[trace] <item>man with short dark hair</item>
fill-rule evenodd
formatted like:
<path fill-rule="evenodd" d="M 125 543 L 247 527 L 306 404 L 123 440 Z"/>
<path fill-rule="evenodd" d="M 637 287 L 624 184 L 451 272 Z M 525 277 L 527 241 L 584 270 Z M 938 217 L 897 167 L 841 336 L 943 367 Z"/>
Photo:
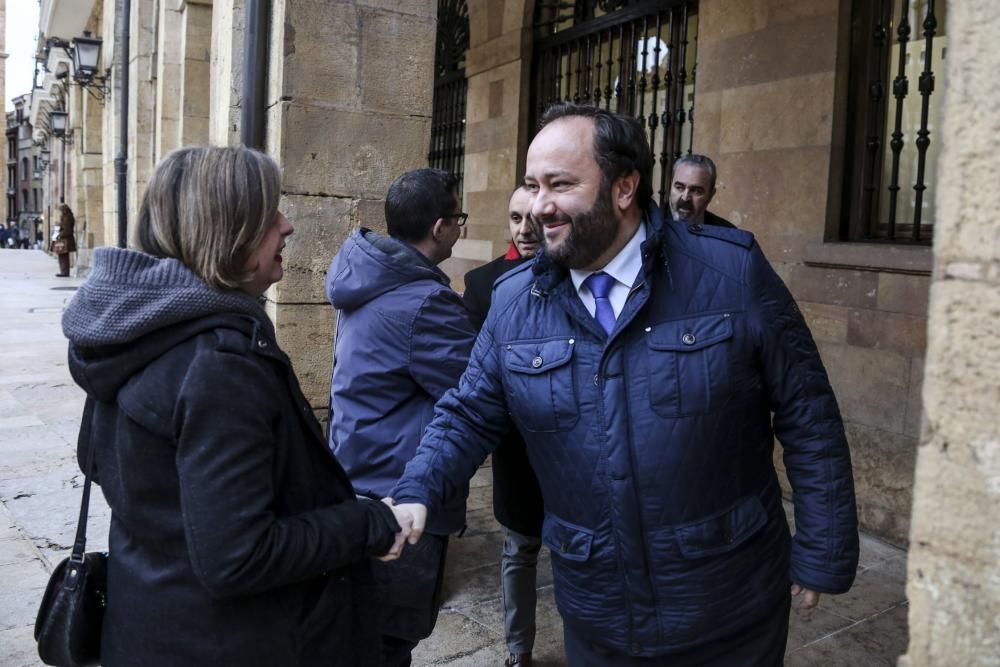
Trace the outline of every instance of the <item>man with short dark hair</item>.
<path fill-rule="evenodd" d="M 524 442 L 516 429 L 511 429 L 502 439 L 492 456 L 494 516 L 504 528 L 504 540 L 501 558 L 501 588 L 504 619 L 504 633 L 509 655 L 505 662 L 506 667 L 529 667 L 536 633 L 537 571 L 543 509 L 540 489 L 527 457 Z M 499 276 L 532 259 L 540 245 L 529 215 L 533 196 L 521 186 L 512 191 L 508 204 L 507 219 L 512 242 L 506 254 L 466 274 L 464 299 L 474 326 L 480 330 L 489 312 L 493 285 Z"/>
<path fill-rule="evenodd" d="M 457 383 L 466 365 L 475 336 L 460 296 L 450 288 L 448 277 L 436 266 L 449 257 L 467 217 L 460 209 L 456 178 L 442 170 L 425 168 L 407 172 L 396 179 L 386 195 L 385 212 L 389 238 L 364 227 L 351 235 L 332 262 L 327 277 L 327 294 L 337 313 L 335 352 L 331 386 L 329 443 L 360 496 L 379 498 L 386 496 L 417 448 L 424 427 L 431 421 L 435 402 Z M 447 535 L 463 528 L 468 483 L 463 481 L 428 526 L 429 539 L 406 550 L 399 561 L 380 564 L 376 574 L 387 588 L 391 606 L 383 631 L 383 654 L 386 666 L 409 665 L 412 648 L 433 630 L 439 605 Z"/>
<path fill-rule="evenodd" d="M 836 401 L 812 337 L 792 297 L 749 232 L 701 224 L 666 224 L 652 198 L 652 161 L 645 130 L 637 119 L 594 107 L 564 104 L 549 108 L 528 150 L 524 183 L 534 195 L 531 213 L 544 247 L 536 261 L 504 275 L 494 287 L 493 303 L 459 387 L 444 395 L 415 455 L 391 496 L 414 516 L 415 532 L 473 474 L 512 420 L 522 434 L 545 501 L 542 541 L 551 551 L 555 598 L 564 622 L 566 654 L 570 665 L 750 665 L 776 667 L 782 664 L 792 594 L 812 608 L 822 593 L 843 593 L 853 584 L 858 560 L 858 533 L 850 455 Z M 772 454 L 775 435 L 784 448 L 784 467 L 794 492 L 796 534 L 790 537 Z"/>
<path fill-rule="evenodd" d="M 669 201 L 669 208 L 674 219 L 689 224 L 704 224 L 735 228 L 731 222 L 708 211 L 708 206 L 716 193 L 716 185 L 717 171 L 714 162 L 707 156 L 696 154 L 681 156 L 674 164 Z"/>

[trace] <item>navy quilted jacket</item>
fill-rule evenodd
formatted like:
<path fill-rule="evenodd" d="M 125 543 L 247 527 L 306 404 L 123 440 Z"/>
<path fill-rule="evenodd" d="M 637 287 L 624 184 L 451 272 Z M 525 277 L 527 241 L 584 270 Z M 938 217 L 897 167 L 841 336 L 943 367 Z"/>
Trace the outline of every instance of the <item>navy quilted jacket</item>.
<path fill-rule="evenodd" d="M 652 207 L 646 217 L 648 237 L 642 247 L 643 269 L 610 337 L 587 312 L 566 273 L 542 257 L 498 280 L 490 312 L 459 387 L 444 396 L 415 456 L 392 494 L 399 502 L 425 502 L 432 514 L 469 478 L 503 432 L 509 411 L 524 437 L 545 498 L 544 542 L 551 551 L 556 600 L 565 622 L 615 651 L 641 656 L 659 655 L 710 642 L 761 620 L 786 593 L 792 581 L 823 593 L 844 593 L 854 581 L 858 555 L 857 522 L 850 457 L 837 404 L 816 348 L 796 304 L 748 231 L 715 227 L 666 224 Z M 772 459 L 774 435 L 783 445 L 785 466 L 794 490 L 797 533 L 790 539 Z"/>
<path fill-rule="evenodd" d="M 450 288 L 448 277 L 410 245 L 363 228 L 352 234 L 331 263 L 326 286 L 330 302 L 338 310 L 334 368 L 332 374 L 328 444 L 351 478 L 357 494 L 379 498 L 387 495 L 416 451 L 424 429 L 433 417 L 435 404 L 448 389 L 455 387 L 465 368 L 476 335 L 461 297 Z M 463 528 L 467 485 L 463 485 L 461 493 L 455 494 L 428 527 L 430 533 L 447 534 Z"/>

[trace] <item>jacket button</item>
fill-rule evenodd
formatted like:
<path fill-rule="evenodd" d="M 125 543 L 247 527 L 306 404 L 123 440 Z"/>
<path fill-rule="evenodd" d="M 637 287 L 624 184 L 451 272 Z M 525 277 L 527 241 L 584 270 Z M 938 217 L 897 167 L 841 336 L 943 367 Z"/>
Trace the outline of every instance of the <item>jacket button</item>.
<path fill-rule="evenodd" d="M 631 648 L 632 652 L 637 654 L 641 652 L 642 648 L 640 644 L 636 642 L 632 644 Z"/>
<path fill-rule="evenodd" d="M 532 367 L 534 368 L 538 368 L 542 366 L 543 362 L 543 361 L 542 357 L 538 356 L 533 359 L 532 363 Z"/>
<path fill-rule="evenodd" d="M 595 373 L 594 380 L 593 379 L 595 386 L 598 386 L 599 384 L 599 375 Z"/>
<path fill-rule="evenodd" d="M 691 333 L 684 333 L 681 339 L 685 345 L 693 345 L 696 341 L 696 337 Z"/>
<path fill-rule="evenodd" d="M 263 339 L 258 339 L 257 342 L 258 347 L 263 349 L 267 347 L 267 341 Z"/>
<path fill-rule="evenodd" d="M 568 545 L 565 541 L 560 544 L 560 550 L 564 553 L 568 551 Z"/>
<path fill-rule="evenodd" d="M 694 224 L 690 226 L 690 230 L 694 232 L 700 232 L 703 230 L 703 226 L 700 224 Z"/>

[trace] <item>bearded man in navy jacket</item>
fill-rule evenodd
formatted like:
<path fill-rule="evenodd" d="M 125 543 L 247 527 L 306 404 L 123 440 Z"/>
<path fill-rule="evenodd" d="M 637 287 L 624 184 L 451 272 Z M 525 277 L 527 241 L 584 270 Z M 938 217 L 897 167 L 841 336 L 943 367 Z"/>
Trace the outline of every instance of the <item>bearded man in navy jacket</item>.
<path fill-rule="evenodd" d="M 392 497 L 413 514 L 416 528 L 461 489 L 513 420 L 523 437 L 544 498 L 543 542 L 551 551 L 556 603 L 564 621 L 567 658 L 571 665 L 782 665 L 792 595 L 799 595 L 804 606 L 815 606 L 821 593 L 844 593 L 854 581 L 858 556 L 857 520 L 850 456 L 836 400 L 811 335 L 792 297 L 749 232 L 718 226 L 665 223 L 652 198 L 652 157 L 641 122 L 591 106 L 560 104 L 549 108 L 528 151 L 524 184 L 534 195 L 531 212 L 544 245 L 535 261 L 503 276 L 494 287 L 493 303 L 458 388 L 446 393 Z M 772 456 L 775 435 L 782 445 L 785 468 L 794 493 L 796 535 L 790 536 Z"/>

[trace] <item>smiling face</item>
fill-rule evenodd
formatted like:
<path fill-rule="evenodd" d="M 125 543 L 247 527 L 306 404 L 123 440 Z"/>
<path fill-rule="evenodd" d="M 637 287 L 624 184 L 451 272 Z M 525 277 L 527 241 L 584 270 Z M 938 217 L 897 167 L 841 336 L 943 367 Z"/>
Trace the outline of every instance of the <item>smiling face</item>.
<path fill-rule="evenodd" d="M 595 159 L 593 142 L 594 126 L 592 119 L 577 116 L 559 119 L 545 126 L 536 136 L 528 150 L 525 180 L 525 187 L 533 196 L 531 215 L 537 234 L 541 237 L 547 257 L 568 268 L 591 270 L 604 267 L 602 261 L 616 243 L 621 225 L 613 206 L 611 188 L 605 185 L 602 171 Z"/>
<path fill-rule="evenodd" d="M 286 239 L 293 233 L 294 229 L 283 213 L 279 212 L 266 233 L 260 245 L 249 257 L 244 267 L 247 272 L 253 272 L 253 278 L 242 286 L 243 290 L 254 296 L 261 294 L 271 285 L 279 281 L 283 277 L 282 258 L 281 253 L 285 246 Z"/>
<path fill-rule="evenodd" d="M 675 219 L 690 223 L 696 222 L 701 220 L 715 192 L 711 183 L 711 175 L 707 169 L 691 164 L 681 163 L 674 171 L 669 201 L 671 211 Z"/>
<path fill-rule="evenodd" d="M 530 211 L 533 198 L 531 193 L 522 187 L 515 190 L 510 199 L 508 207 L 508 224 L 511 238 L 518 252 L 522 258 L 529 258 L 534 256 L 538 249 L 540 244 L 530 219 Z"/>

